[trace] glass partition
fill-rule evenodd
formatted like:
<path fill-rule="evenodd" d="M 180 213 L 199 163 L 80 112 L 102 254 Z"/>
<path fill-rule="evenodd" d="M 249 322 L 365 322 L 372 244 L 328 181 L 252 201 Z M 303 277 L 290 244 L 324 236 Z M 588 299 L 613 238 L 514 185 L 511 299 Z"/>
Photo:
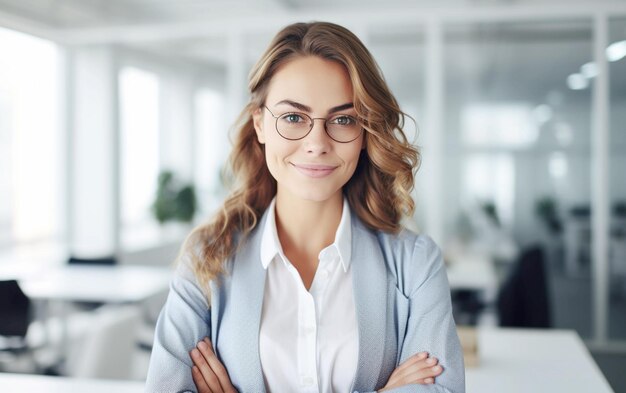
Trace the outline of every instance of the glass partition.
<path fill-rule="evenodd" d="M 538 306 L 526 315 L 516 315 L 525 323 L 577 330 L 583 338 L 592 336 L 591 253 L 591 220 L 590 157 L 591 95 L 588 78 L 581 74 L 580 67 L 592 59 L 592 26 L 590 21 L 469 24 L 447 25 L 444 35 L 445 88 L 444 121 L 445 125 L 443 170 L 446 242 L 443 250 L 460 264 L 469 259 L 494 266 L 499 288 L 486 301 L 501 318 L 516 297 L 530 296 Z M 498 303 L 498 295 L 514 291 L 513 301 L 503 294 Z M 513 285 L 514 274 L 518 284 Z"/>

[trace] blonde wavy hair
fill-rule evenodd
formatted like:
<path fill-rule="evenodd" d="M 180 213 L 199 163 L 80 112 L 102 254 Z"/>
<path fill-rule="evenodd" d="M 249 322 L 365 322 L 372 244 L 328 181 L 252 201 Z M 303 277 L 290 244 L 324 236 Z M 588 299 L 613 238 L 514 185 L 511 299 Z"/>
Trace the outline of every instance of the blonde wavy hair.
<path fill-rule="evenodd" d="M 343 192 L 355 213 L 370 229 L 396 233 L 401 229 L 400 219 L 413 213 L 414 203 L 410 193 L 414 185 L 414 174 L 420 163 L 420 153 L 407 139 L 403 131 L 405 116 L 388 87 L 379 68 L 368 50 L 356 36 L 344 27 L 326 22 L 290 24 L 278 33 L 249 75 L 250 100 L 240 115 L 235 126 L 234 146 L 229 158 L 229 177 L 232 181 L 232 190 L 219 211 L 211 221 L 194 229 L 183 244 L 179 258 L 190 257 L 195 275 L 209 296 L 209 283 L 224 272 L 225 262 L 238 249 L 255 226 L 277 192 L 277 186 L 266 165 L 263 145 L 258 142 L 253 124 L 253 113 L 264 105 L 270 80 L 280 67 L 296 57 L 315 56 L 342 64 L 347 70 L 352 83 L 354 108 L 365 132 L 365 147 L 362 151 L 354 174 L 344 187 Z"/>

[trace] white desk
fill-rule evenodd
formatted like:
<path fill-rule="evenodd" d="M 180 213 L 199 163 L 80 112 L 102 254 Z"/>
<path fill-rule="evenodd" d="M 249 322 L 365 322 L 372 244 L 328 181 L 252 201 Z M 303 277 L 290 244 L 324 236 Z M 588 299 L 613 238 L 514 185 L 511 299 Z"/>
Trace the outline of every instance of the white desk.
<path fill-rule="evenodd" d="M 466 387 L 468 393 L 526 393 L 530 392 L 537 393 L 547 392 L 554 393 L 609 393 L 613 391 L 578 335 L 574 332 L 565 330 L 509 329 L 485 329 L 478 330 L 479 350 L 479 367 L 466 369 Z"/>
<path fill-rule="evenodd" d="M 498 278 L 492 261 L 485 259 L 473 259 L 469 260 L 458 261 L 446 267 L 450 288 L 454 290 L 457 289 L 482 290 L 490 292 L 496 292 L 498 288 Z"/>
<path fill-rule="evenodd" d="M 117 265 L 108 266 L 61 265 L 53 268 L 41 274 L 20 279 L 20 286 L 29 297 L 36 299 L 70 301 L 86 301 L 108 303 L 121 303 L 140 302 L 160 293 L 167 291 L 172 274 L 171 269 L 158 267 Z"/>
<path fill-rule="evenodd" d="M 66 265 L 52 267 L 37 274 L 30 272 L 17 277 L 21 288 L 30 298 L 44 301 L 47 306 L 51 302 L 56 303 L 61 318 L 60 363 L 68 356 L 69 341 L 68 322 L 68 302 L 81 301 L 114 304 L 143 302 L 156 296 L 167 292 L 173 273 L 170 268 L 143 266 L 115 265 L 111 266 Z M 49 342 L 49 329 L 46 333 Z M 48 307 L 44 308 L 48 315 Z M 59 371 L 63 372 L 62 365 Z"/>
<path fill-rule="evenodd" d="M 4 393 L 29 393 L 34 392 L 57 393 L 82 393 L 86 392 L 93 393 L 142 393 L 144 390 L 144 383 L 137 381 L 90 380 L 84 379 L 74 379 L 62 377 L 54 377 L 35 375 L 20 374 L 0 373 L 0 390 Z"/>

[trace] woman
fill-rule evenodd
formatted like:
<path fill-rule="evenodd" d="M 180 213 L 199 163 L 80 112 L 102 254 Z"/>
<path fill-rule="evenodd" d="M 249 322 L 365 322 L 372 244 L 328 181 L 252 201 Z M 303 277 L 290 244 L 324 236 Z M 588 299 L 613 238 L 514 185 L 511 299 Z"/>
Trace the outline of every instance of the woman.
<path fill-rule="evenodd" d="M 419 155 L 402 133 L 403 115 L 369 52 L 351 32 L 337 25 L 318 22 L 293 24 L 280 31 L 252 71 L 249 84 L 251 99 L 242 114 L 230 162 L 236 187 L 212 222 L 195 230 L 188 238 L 179 258 L 179 266 L 157 326 L 147 382 L 147 391 L 254 392 L 361 392 L 383 390 L 422 392 L 464 392 L 464 361 L 452 317 L 448 283 L 440 251 L 430 238 L 413 234 L 401 227 L 400 219 L 413 213 L 414 205 L 410 196 Z"/>

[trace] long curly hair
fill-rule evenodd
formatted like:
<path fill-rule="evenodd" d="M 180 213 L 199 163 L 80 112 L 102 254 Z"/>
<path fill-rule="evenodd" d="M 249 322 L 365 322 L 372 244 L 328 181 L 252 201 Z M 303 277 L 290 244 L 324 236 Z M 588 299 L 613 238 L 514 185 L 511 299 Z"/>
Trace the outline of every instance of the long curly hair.
<path fill-rule="evenodd" d="M 195 275 L 209 296 L 209 283 L 225 271 L 225 262 L 237 249 L 256 225 L 276 194 L 277 186 L 265 163 L 264 145 L 258 143 L 253 123 L 253 113 L 264 105 L 270 80 L 280 67 L 296 57 L 315 56 L 342 64 L 346 69 L 352 82 L 354 107 L 365 133 L 365 149 L 361 152 L 355 173 L 342 189 L 350 206 L 367 227 L 396 234 L 401 228 L 400 219 L 413 213 L 415 206 L 410 193 L 414 185 L 414 174 L 420 163 L 419 150 L 409 142 L 403 130 L 405 116 L 388 87 L 378 66 L 365 46 L 354 34 L 342 26 L 325 22 L 290 24 L 278 33 L 249 75 L 250 100 L 241 113 L 235 126 L 234 146 L 229 158 L 228 178 L 232 181 L 230 193 L 219 211 L 210 222 L 194 229 L 183 244 L 179 258 L 190 258 Z"/>

